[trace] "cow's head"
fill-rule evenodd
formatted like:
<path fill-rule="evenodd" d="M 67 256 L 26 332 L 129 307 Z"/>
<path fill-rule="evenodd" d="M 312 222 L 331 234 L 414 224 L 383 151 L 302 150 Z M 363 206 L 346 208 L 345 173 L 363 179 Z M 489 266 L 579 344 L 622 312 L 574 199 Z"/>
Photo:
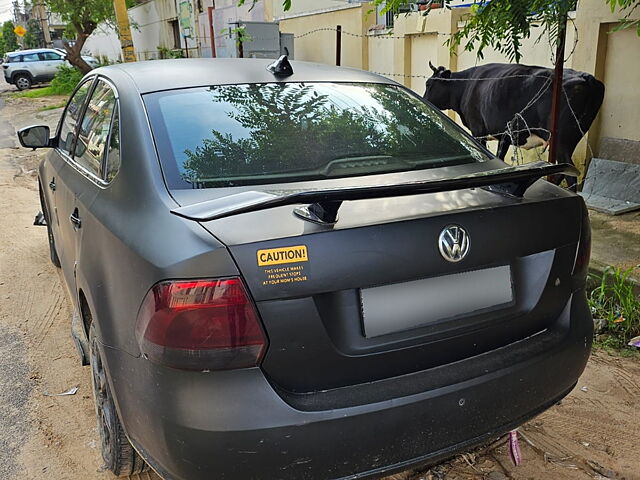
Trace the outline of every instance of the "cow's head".
<path fill-rule="evenodd" d="M 451 71 L 442 66 L 436 68 L 429 60 L 429 66 L 432 70 L 433 74 L 426 82 L 426 89 L 423 98 L 441 109 L 447 109 L 452 108 L 451 101 L 451 82 L 446 81 L 451 78 Z"/>

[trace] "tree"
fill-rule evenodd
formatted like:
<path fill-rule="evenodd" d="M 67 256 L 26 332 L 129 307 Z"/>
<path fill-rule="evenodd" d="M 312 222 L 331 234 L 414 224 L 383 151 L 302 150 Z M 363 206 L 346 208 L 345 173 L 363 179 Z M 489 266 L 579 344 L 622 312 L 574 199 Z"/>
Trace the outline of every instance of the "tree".
<path fill-rule="evenodd" d="M 60 15 L 63 21 L 67 23 L 67 29 L 66 34 L 75 37 L 75 42 L 64 41 L 64 45 L 67 55 L 67 60 L 83 72 L 87 74 L 92 68 L 82 59 L 81 54 L 83 47 L 87 39 L 94 31 L 101 22 L 109 21 L 113 23 L 114 19 L 114 10 L 112 0 L 45 0 L 51 11 Z"/>
<path fill-rule="evenodd" d="M 42 30 L 40 26 L 40 22 L 34 18 L 33 18 L 28 21 L 26 30 L 28 30 L 24 37 L 24 48 L 37 48 L 42 46 Z"/>
<path fill-rule="evenodd" d="M 470 12 L 463 27 L 453 35 L 449 43 L 452 50 L 464 42 L 466 50 L 475 50 L 481 59 L 485 48 L 490 47 L 504 54 L 512 61 L 520 61 L 522 40 L 530 37 L 532 27 L 542 26 L 542 34 L 548 34 L 553 48 L 558 44 L 559 25 L 564 24 L 561 20 L 570 11 L 575 9 L 577 0 L 473 0 Z M 640 0 L 604 0 L 614 11 L 618 10 L 625 15 L 619 28 L 635 27 L 640 37 L 640 21 L 631 19 L 632 14 L 640 4 Z M 399 11 L 410 2 L 406 0 L 372 0 L 375 6 L 384 6 L 383 12 Z M 283 0 L 284 10 L 290 9 L 293 0 Z M 250 2 L 255 5 L 258 0 L 237 0 L 240 5 Z M 453 0 L 441 0 L 447 9 Z"/>
<path fill-rule="evenodd" d="M 4 53 L 14 51 L 18 49 L 17 35 L 14 32 L 15 24 L 11 21 L 6 21 L 2 26 L 2 35 L 0 47 L 0 52 L 4 57 Z"/>
<path fill-rule="evenodd" d="M 354 174 L 360 167 L 370 171 L 376 167 L 375 163 L 362 167 L 340 163 L 355 161 L 354 157 L 394 157 L 396 169 L 407 169 L 418 156 L 423 161 L 454 156 L 468 158 L 475 147 L 462 145 L 460 140 L 444 134 L 448 127 L 419 101 L 408 101 L 407 94 L 399 88 L 377 86 L 361 87 L 358 95 L 370 97 L 370 103 L 361 105 L 345 103 L 347 92 L 326 94 L 309 85 L 292 83 L 274 84 L 261 84 L 212 87 L 207 94 L 208 98 L 217 105 L 227 105 L 225 121 L 220 114 L 220 124 L 226 127 L 212 129 L 210 138 L 192 138 L 199 142 L 194 148 L 185 150 L 181 169 L 184 180 L 199 187 L 226 185 L 241 181 L 241 177 L 271 179 L 275 176 L 291 174 L 316 178 Z M 382 168 L 395 168 L 385 163 Z"/>

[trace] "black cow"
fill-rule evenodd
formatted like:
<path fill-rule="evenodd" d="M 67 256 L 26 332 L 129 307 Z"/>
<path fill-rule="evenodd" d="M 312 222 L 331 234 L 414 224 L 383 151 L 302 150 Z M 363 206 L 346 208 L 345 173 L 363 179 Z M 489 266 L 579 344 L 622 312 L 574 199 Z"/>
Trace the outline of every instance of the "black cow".
<path fill-rule="evenodd" d="M 511 144 L 527 149 L 539 146 L 547 146 L 549 140 L 553 69 L 515 64 L 503 64 L 493 63 L 470 68 L 459 72 L 453 72 L 441 66 L 436 68 L 429 62 L 433 75 L 427 80 L 424 98 L 441 109 L 451 109 L 458 113 L 463 123 L 475 137 L 479 137 L 483 143 L 492 138 L 499 141 L 497 156 L 504 159 Z M 565 68 L 563 78 L 564 91 L 561 95 L 558 129 L 557 161 L 561 163 L 572 163 L 572 153 L 585 132 L 589 129 L 599 110 L 604 96 L 605 85 L 589 74 Z M 576 189 L 576 177 L 566 179 L 570 187 Z M 567 97 L 576 117 L 567 106 Z M 555 178 L 558 183 L 563 178 Z"/>

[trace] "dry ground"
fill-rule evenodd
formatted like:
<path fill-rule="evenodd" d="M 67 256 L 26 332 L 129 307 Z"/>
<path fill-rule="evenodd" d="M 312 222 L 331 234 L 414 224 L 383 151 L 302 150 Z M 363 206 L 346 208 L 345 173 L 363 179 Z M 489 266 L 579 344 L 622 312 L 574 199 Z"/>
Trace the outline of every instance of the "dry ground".
<path fill-rule="evenodd" d="M 71 480 L 114 479 L 110 474 L 101 470 L 88 369 L 80 366 L 70 335 L 70 307 L 60 274 L 49 262 L 45 229 L 31 225 L 39 209 L 35 171 L 39 155 L 13 146 L 13 128 L 37 122 L 56 123 L 60 110 L 37 112 L 40 107 L 59 103 L 60 99 L 34 100 L 9 98 L 5 92 L 0 99 L 0 480 L 39 479 Z M 425 472 L 408 472 L 392 477 L 399 479 L 576 479 L 597 478 L 640 479 L 640 459 L 637 439 L 640 422 L 640 364 L 637 360 L 616 358 L 597 351 L 592 357 L 577 387 L 564 401 L 521 428 L 524 463 L 517 468 L 511 464 L 503 442 L 483 451 L 473 452 Z M 43 396 L 44 392 L 58 393 L 79 386 L 77 395 L 57 397 Z"/>

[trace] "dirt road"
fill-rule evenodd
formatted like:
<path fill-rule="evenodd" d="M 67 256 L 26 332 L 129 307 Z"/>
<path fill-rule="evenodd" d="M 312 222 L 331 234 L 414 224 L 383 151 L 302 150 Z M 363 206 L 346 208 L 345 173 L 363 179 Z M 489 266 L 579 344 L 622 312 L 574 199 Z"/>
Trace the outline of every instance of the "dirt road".
<path fill-rule="evenodd" d="M 35 100 L 10 98 L 5 92 L 0 95 L 0 479 L 113 480 L 111 475 L 101 470 L 88 369 L 80 366 L 70 335 L 71 311 L 59 272 L 49 263 L 45 229 L 31 225 L 39 208 L 35 172 L 39 154 L 15 147 L 15 128 L 34 123 L 56 124 L 60 110 L 39 111 L 43 106 L 59 103 L 59 99 Z M 640 459 L 637 434 L 640 423 L 640 361 L 616 358 L 597 351 L 593 356 L 576 389 L 561 403 L 520 429 L 524 463 L 518 467 L 512 466 L 503 443 L 492 449 L 471 453 L 425 472 L 408 472 L 392 477 L 406 479 L 574 479 L 597 478 L 640 479 Z M 79 389 L 74 396 L 45 396 L 44 392 L 61 393 L 76 385 Z"/>

